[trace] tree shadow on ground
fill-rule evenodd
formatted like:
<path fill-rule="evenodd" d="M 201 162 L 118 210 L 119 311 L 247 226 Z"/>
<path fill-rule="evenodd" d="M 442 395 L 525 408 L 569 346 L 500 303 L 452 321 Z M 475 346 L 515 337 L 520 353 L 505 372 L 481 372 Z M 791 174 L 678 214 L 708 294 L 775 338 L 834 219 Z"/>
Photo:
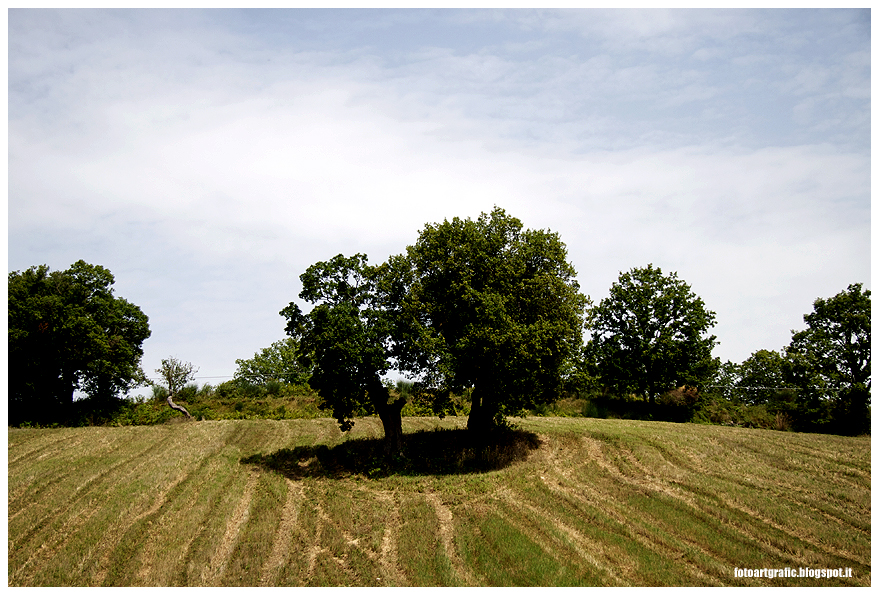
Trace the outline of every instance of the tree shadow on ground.
<path fill-rule="evenodd" d="M 330 447 L 326 445 L 304 446 L 282 449 L 270 454 L 257 454 L 242 458 L 240 463 L 255 465 L 280 474 L 291 479 L 300 479 L 305 477 L 338 479 L 355 475 L 364 475 L 368 477 L 383 477 L 391 475 L 442 475 L 476 473 L 505 468 L 516 462 L 525 460 L 531 451 L 539 448 L 541 441 L 537 434 L 519 429 L 499 429 L 477 440 L 467 429 L 438 429 L 405 434 L 403 454 L 389 457 L 383 453 L 383 440 L 379 438 L 357 438 Z"/>

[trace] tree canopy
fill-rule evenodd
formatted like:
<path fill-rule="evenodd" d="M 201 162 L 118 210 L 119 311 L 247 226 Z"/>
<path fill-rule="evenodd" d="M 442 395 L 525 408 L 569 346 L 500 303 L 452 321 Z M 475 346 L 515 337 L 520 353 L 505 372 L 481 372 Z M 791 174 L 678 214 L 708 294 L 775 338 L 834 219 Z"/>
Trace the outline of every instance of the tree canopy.
<path fill-rule="evenodd" d="M 376 292 L 377 269 L 368 265 L 367 255 L 359 254 L 349 257 L 340 254 L 330 260 L 312 265 L 300 277 L 303 288 L 298 297 L 315 305 L 308 314 L 303 314 L 298 305 L 291 302 L 281 313 L 288 321 L 285 331 L 299 342 L 301 364 L 313 371 L 308 382 L 318 393 L 326 406 L 331 408 L 343 431 L 351 428 L 356 413 L 377 413 L 382 420 L 385 432 L 386 451 L 398 452 L 402 446 L 402 431 L 400 412 L 405 402 L 402 398 L 391 402 L 388 390 L 381 381 L 382 376 L 390 367 L 388 344 L 390 331 L 389 314 L 380 304 Z"/>
<path fill-rule="evenodd" d="M 490 428 L 505 416 L 558 399 L 564 365 L 582 342 L 583 313 L 589 299 L 580 293 L 573 266 L 567 260 L 567 250 L 558 235 L 549 231 L 523 229 L 522 222 L 496 207 L 490 214 L 483 213 L 477 220 L 459 219 L 424 226 L 415 244 L 407 248 L 407 253 L 389 261 L 384 294 L 396 316 L 393 328 L 396 347 L 393 352 L 399 367 L 419 379 L 419 384 L 432 392 L 441 400 L 443 395 L 472 388 L 472 407 L 467 427 L 478 430 Z"/>
<path fill-rule="evenodd" d="M 8 282 L 9 387 L 10 423 L 34 422 L 43 423 L 62 421 L 68 415 L 76 389 L 85 392 L 95 407 L 111 407 L 117 396 L 146 381 L 140 365 L 143 343 L 150 335 L 147 316 L 135 305 L 113 294 L 114 277 L 106 268 L 79 260 L 66 271 L 50 271 L 46 265 L 9 273 Z"/>
<path fill-rule="evenodd" d="M 683 385 L 698 386 L 711 376 L 720 363 L 711 356 L 716 337 L 706 333 L 715 323 L 715 314 L 705 308 L 703 300 L 693 293 L 689 285 L 672 273 L 664 276 L 660 268 L 651 264 L 621 274 L 610 290 L 610 295 L 589 311 L 588 319 L 592 336 L 585 352 L 596 369 L 601 383 L 620 394 L 634 393 L 647 398 L 652 405 L 658 395 Z"/>
<path fill-rule="evenodd" d="M 525 230 L 520 221 L 498 208 L 475 221 L 458 219 L 424 227 L 416 243 L 379 266 L 368 266 L 366 255 L 340 256 L 311 266 L 300 278 L 304 288 L 298 297 L 316 305 L 305 315 L 294 302 L 280 313 L 288 320 L 286 332 L 299 341 L 300 362 L 313 368 L 309 384 L 317 390 L 343 428 L 349 428 L 356 411 L 377 412 L 384 422 L 388 451 L 399 451 L 401 438 L 400 412 L 406 400 L 392 399 L 380 378 L 393 368 L 414 378 L 416 393 L 430 401 L 435 412 L 441 415 L 448 409 L 451 394 L 473 389 L 469 428 L 479 430 L 491 428 L 507 414 L 518 413 L 537 404 L 550 402 L 558 398 L 566 363 L 582 343 L 583 311 L 589 299 L 580 294 L 573 267 L 566 260 L 567 250 L 556 234 L 543 230 Z"/>
<path fill-rule="evenodd" d="M 299 364 L 299 347 L 297 341 L 291 337 L 278 341 L 254 354 L 251 359 L 236 359 L 237 369 L 235 373 L 235 379 L 257 384 L 263 384 L 273 381 L 284 382 L 290 384 L 300 384 L 308 381 L 309 371 Z"/>
<path fill-rule="evenodd" d="M 192 416 L 186 408 L 174 402 L 174 397 L 178 396 L 181 390 L 185 387 L 187 383 L 193 380 L 198 370 L 191 363 L 182 361 L 174 357 L 162 359 L 160 368 L 155 370 L 168 392 L 167 398 L 167 402 L 170 407 L 186 415 L 188 419 L 192 419 Z"/>
<path fill-rule="evenodd" d="M 800 387 L 803 406 L 816 410 L 825 405 L 830 406 L 833 430 L 845 433 L 859 433 L 869 428 L 869 410 L 871 383 L 871 291 L 862 289 L 862 284 L 856 283 L 829 299 L 816 299 L 811 313 L 803 316 L 808 328 L 801 331 L 792 331 L 792 340 L 786 351 L 791 367 L 792 380 Z"/>
<path fill-rule="evenodd" d="M 747 404 L 756 405 L 768 403 L 787 387 L 788 367 L 784 356 L 776 351 L 762 349 L 755 352 L 738 367 L 737 397 Z"/>

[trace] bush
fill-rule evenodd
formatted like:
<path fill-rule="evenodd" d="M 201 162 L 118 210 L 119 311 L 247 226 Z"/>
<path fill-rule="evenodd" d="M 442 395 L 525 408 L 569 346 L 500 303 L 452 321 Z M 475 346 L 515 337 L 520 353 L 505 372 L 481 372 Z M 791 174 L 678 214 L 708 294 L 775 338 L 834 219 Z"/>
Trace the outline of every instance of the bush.
<path fill-rule="evenodd" d="M 228 381 L 221 383 L 215 388 L 214 393 L 215 396 L 222 399 L 233 398 L 238 395 L 237 383 L 234 381 Z"/>
<path fill-rule="evenodd" d="M 580 412 L 583 417 L 606 419 L 608 416 L 608 411 L 607 407 L 590 400 L 584 400 Z"/>
<path fill-rule="evenodd" d="M 661 395 L 657 402 L 657 417 L 666 421 L 685 422 L 691 420 L 698 404 L 700 395 L 695 388 L 687 386 L 676 388 Z"/>
<path fill-rule="evenodd" d="M 193 403 L 198 400 L 199 392 L 198 385 L 194 383 L 190 383 L 183 387 L 174 398 L 175 402 L 179 400 L 188 403 Z"/>
<path fill-rule="evenodd" d="M 443 417 L 447 415 L 457 416 L 462 415 L 469 415 L 470 409 L 470 390 L 465 391 L 463 395 L 449 394 L 443 398 L 437 397 L 431 392 L 419 389 L 416 383 L 402 380 L 398 380 L 396 385 L 388 385 L 390 394 L 395 397 L 405 397 L 407 401 L 401 412 L 402 417 L 417 417 L 436 416 Z"/>
<path fill-rule="evenodd" d="M 396 384 L 396 391 L 399 396 L 407 399 L 412 395 L 414 387 L 414 382 L 405 380 L 403 379 L 399 379 Z"/>
<path fill-rule="evenodd" d="M 698 423 L 710 423 L 720 425 L 751 428 L 771 429 L 785 431 L 791 430 L 793 426 L 792 419 L 787 413 L 773 409 L 768 404 L 750 405 L 739 403 L 734 403 L 718 397 L 712 397 L 704 402 L 701 407 L 695 414 L 693 420 Z"/>
<path fill-rule="evenodd" d="M 152 392 L 152 399 L 156 401 L 165 401 L 168 396 L 168 391 L 166 387 L 159 385 L 155 384 L 151 386 Z"/>

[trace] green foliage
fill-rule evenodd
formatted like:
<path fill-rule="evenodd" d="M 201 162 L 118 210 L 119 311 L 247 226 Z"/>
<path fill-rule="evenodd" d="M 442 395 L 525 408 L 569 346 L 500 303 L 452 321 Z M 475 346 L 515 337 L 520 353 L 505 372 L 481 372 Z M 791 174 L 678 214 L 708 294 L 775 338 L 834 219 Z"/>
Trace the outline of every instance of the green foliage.
<path fill-rule="evenodd" d="M 739 398 L 745 403 L 754 405 L 771 403 L 777 400 L 787 384 L 787 363 L 782 355 L 775 351 L 763 350 L 758 350 L 740 365 L 738 369 L 738 380 Z"/>
<path fill-rule="evenodd" d="M 715 314 L 705 308 L 704 303 L 676 273 L 663 275 L 661 269 L 651 265 L 622 273 L 610 290 L 610 296 L 589 311 L 589 324 L 592 336 L 587 347 L 587 356 L 602 384 L 619 394 L 633 393 L 646 397 L 652 405 L 659 395 L 681 386 L 700 386 L 713 375 L 720 363 L 710 355 L 717 338 L 706 333 L 715 323 Z"/>
<path fill-rule="evenodd" d="M 794 333 L 786 354 L 790 363 L 790 377 L 800 391 L 800 406 L 807 419 L 817 428 L 848 434 L 858 434 L 869 430 L 871 378 L 871 290 L 862 290 L 862 284 L 852 284 L 844 291 L 829 299 L 817 299 L 814 303 L 814 311 L 803 316 L 808 328 Z"/>
<path fill-rule="evenodd" d="M 235 374 L 235 379 L 245 380 L 255 384 L 267 384 L 273 382 L 273 387 L 278 387 L 280 382 L 291 384 L 301 384 L 306 383 L 311 372 L 301 366 L 298 358 L 299 352 L 297 341 L 292 336 L 282 340 L 274 342 L 270 347 L 262 349 L 250 359 L 241 359 L 235 360 L 238 368 Z"/>
<path fill-rule="evenodd" d="M 409 381 L 402 379 L 398 379 L 395 385 L 396 390 L 399 395 L 404 398 L 409 398 L 412 396 L 415 383 L 411 381 Z"/>
<path fill-rule="evenodd" d="M 524 230 L 521 222 L 497 207 L 489 214 L 483 213 L 476 221 L 458 219 L 424 227 L 415 244 L 386 264 L 385 296 L 397 315 L 394 328 L 396 343 L 393 353 L 400 368 L 411 373 L 438 398 L 473 387 L 469 427 L 487 428 L 505 415 L 558 399 L 562 388 L 564 365 L 582 342 L 583 311 L 589 299 L 580 294 L 573 266 L 566 261 L 567 251 L 557 234 L 542 230 Z"/>
<path fill-rule="evenodd" d="M 180 419 L 179 414 L 167 406 L 163 399 L 159 402 L 155 400 L 142 401 L 136 400 L 127 400 L 123 406 L 111 419 L 107 420 L 106 425 L 121 426 L 144 425 L 153 425 L 166 423 L 172 420 Z"/>
<path fill-rule="evenodd" d="M 179 393 L 178 402 L 185 406 L 194 418 L 200 420 L 269 419 L 310 419 L 326 417 L 327 413 L 319 407 L 319 397 L 307 387 L 282 384 L 277 394 L 269 393 L 264 387 L 256 386 L 256 393 L 248 398 L 241 394 L 235 381 L 229 381 L 217 387 L 206 384 L 200 387 L 194 383 L 187 384 Z M 169 392 L 163 387 L 153 385 L 151 396 L 139 396 L 122 400 L 118 409 L 110 414 L 102 417 L 80 418 L 72 421 L 70 425 L 103 425 L 116 426 L 161 424 L 180 420 L 179 414 L 170 409 L 166 401 Z"/>
<path fill-rule="evenodd" d="M 766 405 L 771 409 L 779 408 L 783 410 L 789 409 L 789 404 L 798 389 L 789 382 L 791 364 L 789 360 L 783 355 L 775 351 L 759 350 L 739 365 L 729 361 L 720 366 L 712 383 L 710 393 L 737 405 Z"/>
<path fill-rule="evenodd" d="M 743 427 L 783 430 L 793 430 L 801 417 L 796 404 L 798 389 L 789 383 L 790 363 L 784 355 L 771 350 L 758 350 L 740 364 L 725 362 L 719 369 L 711 386 L 692 419 L 699 423 L 713 423 Z"/>
<path fill-rule="evenodd" d="M 189 383 L 178 391 L 177 398 L 183 401 L 190 402 L 197 402 L 199 395 L 199 389 L 197 384 L 193 383 Z"/>
<path fill-rule="evenodd" d="M 320 395 L 343 429 L 350 429 L 355 415 L 361 411 L 380 413 L 388 403 L 388 391 L 379 378 L 389 369 L 389 353 L 387 348 L 390 326 L 387 312 L 377 298 L 376 285 L 378 271 L 367 264 L 367 256 L 360 253 L 348 258 L 340 254 L 329 261 L 313 264 L 300 277 L 303 288 L 299 297 L 316 305 L 306 316 L 294 302 L 280 312 L 288 321 L 286 332 L 299 343 L 299 363 L 312 370 L 309 383 Z"/>
<path fill-rule="evenodd" d="M 729 360 L 718 366 L 711 384 L 710 391 L 711 394 L 721 397 L 727 401 L 740 403 L 742 400 L 739 386 L 739 365 Z"/>
<path fill-rule="evenodd" d="M 163 386 L 156 384 L 151 385 L 152 393 L 152 399 L 156 401 L 165 401 L 168 396 L 168 389 Z"/>
<path fill-rule="evenodd" d="M 217 389 L 222 389 L 223 395 L 228 396 L 234 395 L 240 399 L 255 399 L 261 397 L 265 391 L 265 386 L 243 379 L 237 379 L 232 381 L 221 384 Z"/>
<path fill-rule="evenodd" d="M 150 336 L 147 316 L 135 305 L 113 295 L 114 278 L 108 269 L 79 260 L 66 271 L 50 271 L 48 266 L 33 267 L 23 272 L 10 272 L 8 278 L 8 353 L 9 422 L 14 425 L 27 421 L 42 423 L 61 422 L 73 414 L 73 395 L 77 389 L 90 396 L 86 403 L 97 410 L 108 410 L 119 405 L 118 396 L 143 383 L 146 379 L 140 367 L 143 341 Z"/>
<path fill-rule="evenodd" d="M 863 291 L 859 283 L 829 299 L 816 299 L 813 312 L 803 316 L 808 328 L 802 331 L 792 331 L 792 342 L 782 353 L 760 349 L 739 365 L 728 362 L 721 367 L 715 379 L 711 399 L 700 406 L 695 420 L 743 426 L 856 435 L 870 431 L 870 352 L 870 290 Z"/>
<path fill-rule="evenodd" d="M 161 377 L 168 394 L 166 401 L 171 408 L 185 414 L 188 418 L 192 418 L 191 413 L 183 406 L 174 402 L 174 398 L 194 397 L 197 393 L 197 385 L 186 386 L 188 382 L 193 379 L 197 369 L 190 363 L 171 358 L 161 360 L 161 367 L 155 370 Z"/>
<path fill-rule="evenodd" d="M 766 404 L 750 405 L 732 402 L 721 398 L 713 397 L 703 402 L 691 421 L 698 423 L 706 423 L 737 427 L 768 429 L 782 431 L 789 431 L 794 429 L 791 415 Z"/>
<path fill-rule="evenodd" d="M 181 361 L 173 357 L 162 359 L 160 368 L 154 371 L 160 375 L 163 386 L 172 398 L 178 396 L 183 388 L 193 379 L 197 369 L 191 363 Z"/>
<path fill-rule="evenodd" d="M 571 354 L 564 364 L 562 372 L 564 398 L 601 389 L 601 384 L 597 376 L 597 371 L 594 363 L 589 360 L 585 345 L 581 345 L 575 352 Z"/>
<path fill-rule="evenodd" d="M 431 416 L 435 414 L 432 407 L 432 404 L 429 398 L 423 398 L 420 394 L 419 397 L 413 398 L 411 396 L 406 398 L 406 402 L 401 411 L 401 416 Z"/>

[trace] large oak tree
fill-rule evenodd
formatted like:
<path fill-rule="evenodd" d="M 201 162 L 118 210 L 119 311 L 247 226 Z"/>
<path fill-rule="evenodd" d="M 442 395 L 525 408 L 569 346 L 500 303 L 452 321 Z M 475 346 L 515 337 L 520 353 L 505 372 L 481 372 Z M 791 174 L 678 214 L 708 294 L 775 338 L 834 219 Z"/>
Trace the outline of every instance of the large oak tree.
<path fill-rule="evenodd" d="M 303 288 L 298 297 L 315 305 L 306 315 L 292 301 L 280 314 L 287 319 L 286 332 L 299 342 L 299 361 L 303 367 L 312 371 L 309 383 L 318 393 L 326 406 L 330 408 L 344 431 L 353 427 L 353 419 L 358 412 L 378 414 L 383 424 L 386 453 L 393 454 L 402 450 L 402 426 L 400 413 L 406 399 L 392 399 L 387 388 L 382 382 L 382 376 L 390 367 L 389 337 L 390 331 L 389 312 L 382 307 L 376 290 L 378 270 L 368 265 L 366 254 L 357 254 L 348 258 L 340 254 L 330 260 L 312 265 L 300 277 Z"/>
<path fill-rule="evenodd" d="M 791 366 L 792 380 L 801 388 L 800 405 L 808 410 L 807 416 L 817 419 L 821 418 L 820 410 L 829 405 L 833 423 L 829 430 L 855 434 L 869 430 L 869 406 L 871 397 L 871 292 L 859 283 L 852 285 L 832 298 L 815 300 L 813 312 L 803 316 L 808 328 L 793 333 L 791 342 L 785 352 Z"/>
<path fill-rule="evenodd" d="M 449 395 L 472 389 L 472 407 L 467 427 L 479 432 L 492 428 L 505 417 L 559 397 L 565 365 L 582 343 L 583 315 L 589 299 L 580 294 L 573 267 L 566 261 L 566 248 L 555 232 L 525 229 L 520 221 L 498 208 L 474 221 L 458 219 L 424 227 L 416 243 L 379 266 L 368 266 L 365 255 L 341 256 L 311 266 L 301 277 L 303 289 L 299 297 L 315 305 L 307 315 L 293 302 L 280 313 L 289 320 L 285 331 L 299 341 L 301 363 L 313 369 L 310 382 L 344 428 L 349 428 L 358 409 L 378 413 L 384 425 L 387 452 L 398 452 L 402 445 L 400 412 L 406 400 L 392 398 L 380 377 L 393 368 L 416 380 L 416 390 L 441 415 L 449 409 Z"/>
<path fill-rule="evenodd" d="M 446 394 L 472 389 L 472 406 L 467 427 L 479 433 L 492 428 L 505 417 L 559 398 L 564 366 L 582 343 L 583 315 L 589 299 L 580 293 L 573 266 L 567 260 L 567 249 L 556 232 L 524 229 L 521 221 L 497 207 L 489 214 L 483 213 L 477 220 L 461 219 L 426 225 L 406 254 L 388 261 L 384 295 L 394 313 L 394 355 L 398 366 L 420 380 L 419 384 L 441 401 Z"/>
<path fill-rule="evenodd" d="M 147 316 L 135 305 L 113 294 L 114 276 L 105 268 L 79 260 L 66 271 L 50 271 L 46 265 L 9 273 L 8 282 L 9 389 L 10 423 L 34 422 L 43 423 L 64 421 L 69 414 L 76 389 L 85 392 L 95 408 L 112 407 L 118 395 L 146 381 L 140 365 L 143 341 L 150 336 Z"/>

